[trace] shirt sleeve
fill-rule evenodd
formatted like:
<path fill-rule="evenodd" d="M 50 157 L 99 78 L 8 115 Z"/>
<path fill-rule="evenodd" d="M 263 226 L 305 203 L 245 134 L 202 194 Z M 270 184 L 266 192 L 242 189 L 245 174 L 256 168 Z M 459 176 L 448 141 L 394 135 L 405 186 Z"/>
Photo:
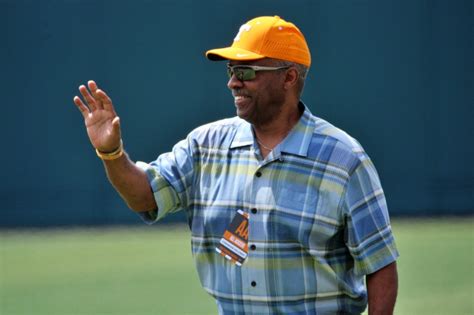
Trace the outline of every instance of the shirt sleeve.
<path fill-rule="evenodd" d="M 390 223 L 385 196 L 380 183 L 379 177 L 373 164 L 367 156 L 364 156 L 350 178 L 345 192 L 344 207 L 346 226 L 346 244 L 354 260 L 354 270 L 357 275 L 366 275 L 374 272 L 391 263 L 396 260 L 399 255 L 395 243 Z"/>
<path fill-rule="evenodd" d="M 191 190 L 194 170 L 192 149 L 190 137 L 188 139 L 180 141 L 174 146 L 172 151 L 161 155 L 154 161 L 150 163 L 145 163 L 139 161 L 135 164 L 146 172 L 157 206 L 157 210 L 146 212 L 140 212 L 138 213 L 147 224 L 152 224 L 169 214 L 180 210 L 187 207 Z"/>

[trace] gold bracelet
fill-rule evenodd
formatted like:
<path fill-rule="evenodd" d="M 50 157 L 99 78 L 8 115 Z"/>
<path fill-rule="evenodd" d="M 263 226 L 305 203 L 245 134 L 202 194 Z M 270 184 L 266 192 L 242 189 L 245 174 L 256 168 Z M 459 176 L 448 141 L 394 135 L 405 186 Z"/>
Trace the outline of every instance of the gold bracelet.
<path fill-rule="evenodd" d="M 117 159 L 122 156 L 124 152 L 123 148 L 123 144 L 122 140 L 120 140 L 120 144 L 118 148 L 115 150 L 114 151 L 105 153 L 100 151 L 97 148 L 96 151 L 97 156 L 103 160 L 113 160 Z"/>

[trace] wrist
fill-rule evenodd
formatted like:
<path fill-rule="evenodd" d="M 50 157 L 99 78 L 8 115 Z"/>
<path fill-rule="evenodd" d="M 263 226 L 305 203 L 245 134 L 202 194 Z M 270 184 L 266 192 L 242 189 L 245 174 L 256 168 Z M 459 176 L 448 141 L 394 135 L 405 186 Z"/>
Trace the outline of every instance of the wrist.
<path fill-rule="evenodd" d="M 103 152 L 98 150 L 97 148 L 95 149 L 97 156 L 103 160 L 113 160 L 117 159 L 122 156 L 124 152 L 123 147 L 123 143 L 121 139 L 120 142 L 120 143 L 118 148 L 111 152 Z"/>

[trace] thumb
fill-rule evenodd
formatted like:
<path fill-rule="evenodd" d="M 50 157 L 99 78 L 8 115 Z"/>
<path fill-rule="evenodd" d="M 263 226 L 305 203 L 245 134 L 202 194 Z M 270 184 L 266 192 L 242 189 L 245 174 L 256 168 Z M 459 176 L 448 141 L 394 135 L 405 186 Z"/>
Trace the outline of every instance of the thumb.
<path fill-rule="evenodd" d="M 120 133 L 120 119 L 117 115 L 112 121 L 112 126 L 114 133 Z"/>

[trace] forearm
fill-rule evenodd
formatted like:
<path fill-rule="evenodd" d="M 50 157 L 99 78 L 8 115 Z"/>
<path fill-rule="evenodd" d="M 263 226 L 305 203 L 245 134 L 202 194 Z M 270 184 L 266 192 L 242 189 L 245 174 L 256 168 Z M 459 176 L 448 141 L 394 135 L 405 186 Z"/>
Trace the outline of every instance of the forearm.
<path fill-rule="evenodd" d="M 398 288 L 398 277 L 395 261 L 392 264 L 388 265 L 374 273 L 366 276 L 367 284 L 369 311 L 369 315 L 389 315 L 393 314 Z"/>
<path fill-rule="evenodd" d="M 103 162 L 109 181 L 131 209 L 138 212 L 152 210 L 157 208 L 157 206 L 145 172 L 134 164 L 125 152 L 120 158 L 113 160 L 104 160 Z"/>

